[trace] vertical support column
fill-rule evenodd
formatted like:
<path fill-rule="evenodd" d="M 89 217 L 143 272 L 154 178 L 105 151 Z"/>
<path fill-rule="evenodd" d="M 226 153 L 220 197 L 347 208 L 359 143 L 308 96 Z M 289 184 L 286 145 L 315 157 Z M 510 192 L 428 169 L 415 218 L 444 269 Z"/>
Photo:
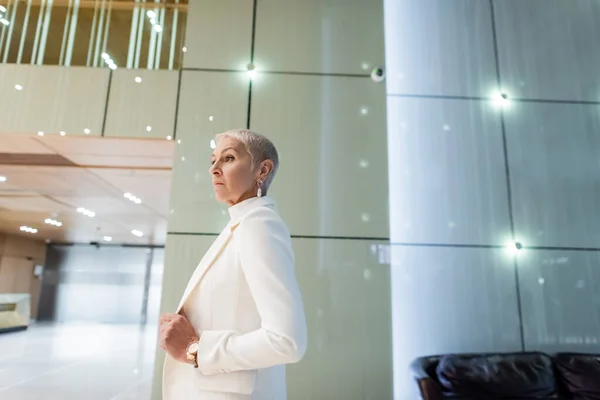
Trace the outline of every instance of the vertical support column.
<path fill-rule="evenodd" d="M 30 63 L 31 65 L 35 65 L 36 63 L 38 51 L 39 42 L 41 33 L 42 25 L 42 21 L 44 9 L 45 3 L 46 5 L 46 0 L 41 0 L 37 23 L 36 30 Z"/>
<path fill-rule="evenodd" d="M 37 61 L 37 65 L 42 65 L 45 53 L 46 45 L 48 34 L 49 27 L 51 19 L 51 15 L 53 3 L 53 0 L 47 0 L 46 12 L 45 13 L 42 31 L 40 43 L 40 47 L 38 53 Z"/>
<path fill-rule="evenodd" d="M 28 25 L 30 14 L 32 2 L 32 0 L 27 0 L 27 4 L 26 11 L 22 28 L 22 32 L 19 47 L 16 63 L 19 64 L 21 63 L 24 47 L 26 39 L 27 29 L 28 31 Z"/>
<path fill-rule="evenodd" d="M 4 50 L 3 63 L 7 62 L 9 52 L 12 40 L 12 35 L 16 17 L 19 2 L 18 0 L 14 0 L 13 6 L 10 10 L 10 19 L 8 27 L 8 32 L 7 39 L 4 46 Z"/>
<path fill-rule="evenodd" d="M 80 5 L 80 0 L 75 0 L 73 12 L 71 19 L 70 29 L 69 30 L 69 36 L 65 60 L 65 66 L 70 66 L 73 52 L 74 42 L 77 25 L 78 17 L 78 12 Z"/>
<path fill-rule="evenodd" d="M 129 69 L 133 68 L 136 46 L 136 37 L 138 21 L 139 16 L 141 11 L 139 6 L 140 0 L 135 0 L 136 5 L 133 11 L 131 25 L 129 42 L 128 55 L 126 64 L 126 68 Z M 142 16 L 143 19 L 143 13 Z"/>
<path fill-rule="evenodd" d="M 146 16 L 146 8 L 142 6 L 141 11 L 139 18 L 139 22 L 137 36 L 135 55 L 134 62 L 134 67 L 135 69 L 139 68 L 140 59 L 140 55 L 142 43 L 143 31 L 144 23 Z M 141 0 L 142 3 L 145 4 L 147 0 Z"/>
<path fill-rule="evenodd" d="M 179 11 L 178 8 L 174 8 L 173 17 L 170 48 L 169 58 L 168 69 L 173 71 L 174 64 L 175 50 L 177 35 L 178 19 L 178 15 Z M 177 6 L 180 0 L 176 0 L 175 2 Z"/>
<path fill-rule="evenodd" d="M 61 43 L 61 47 L 59 61 L 59 65 L 64 65 L 65 54 L 66 52 L 67 41 L 69 30 L 70 21 L 72 16 L 72 6 L 73 0 L 69 0 L 68 5 L 63 31 L 63 35 Z"/>

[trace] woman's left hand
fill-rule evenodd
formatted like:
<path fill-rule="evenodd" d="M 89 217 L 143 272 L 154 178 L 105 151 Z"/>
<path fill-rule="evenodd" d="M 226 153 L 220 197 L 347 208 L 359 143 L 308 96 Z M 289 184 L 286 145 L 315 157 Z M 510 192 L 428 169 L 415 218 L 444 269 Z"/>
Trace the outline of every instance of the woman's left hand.
<path fill-rule="evenodd" d="M 163 349 L 174 359 L 183 363 L 188 363 L 186 351 L 189 344 L 195 341 L 199 340 L 198 335 L 192 325 L 184 315 L 174 314 L 163 314 L 160 318 L 159 346 Z"/>

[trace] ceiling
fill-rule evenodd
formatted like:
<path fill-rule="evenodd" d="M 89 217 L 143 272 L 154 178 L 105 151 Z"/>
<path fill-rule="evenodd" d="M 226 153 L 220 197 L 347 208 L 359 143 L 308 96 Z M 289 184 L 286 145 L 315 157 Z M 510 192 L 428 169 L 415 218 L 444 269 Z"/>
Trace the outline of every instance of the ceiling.
<path fill-rule="evenodd" d="M 21 134 L 0 134 L 0 176 L 7 180 L 0 179 L 0 231 L 59 243 L 108 243 L 103 239 L 106 235 L 112 238 L 112 244 L 148 245 L 165 245 L 174 142 L 166 140 L 87 137 L 63 137 L 58 135 L 32 136 Z M 77 211 L 80 206 L 96 213 L 94 217 L 88 217 Z M 142 200 L 139 205 L 123 196 L 128 192 Z M 62 222 L 62 226 L 56 226 L 45 223 L 46 218 Z M 22 232 L 22 225 L 37 229 L 37 233 Z M 135 229 L 143 232 L 143 237 L 136 237 L 130 232 Z"/>

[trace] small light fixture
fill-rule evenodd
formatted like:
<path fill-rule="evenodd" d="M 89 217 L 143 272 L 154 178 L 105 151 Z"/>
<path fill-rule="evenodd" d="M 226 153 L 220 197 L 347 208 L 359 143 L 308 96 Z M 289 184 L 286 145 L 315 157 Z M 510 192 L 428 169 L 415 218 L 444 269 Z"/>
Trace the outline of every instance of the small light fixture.
<path fill-rule="evenodd" d="M 60 131 L 59 135 L 60 133 L 60 136 L 65 136 L 66 134 L 66 132 L 64 131 Z"/>
<path fill-rule="evenodd" d="M 138 76 L 139 77 L 135 77 L 135 81 L 136 83 L 140 83 L 142 82 L 142 78 Z"/>
<path fill-rule="evenodd" d="M 523 245 L 519 242 L 513 241 L 509 241 L 506 245 L 506 251 L 511 255 L 515 255 L 522 251 L 523 249 Z"/>
<path fill-rule="evenodd" d="M 172 136 L 170 135 L 169 134 L 166 138 L 168 139 L 166 140 L 170 140 L 168 141 L 172 140 Z"/>
<path fill-rule="evenodd" d="M 103 240 L 107 242 L 111 242 L 112 241 L 112 237 L 110 236 L 105 236 L 104 235 Z"/>
<path fill-rule="evenodd" d="M 126 193 L 124 193 L 124 197 L 133 202 L 137 204 L 141 204 L 142 202 L 142 200 L 134 195 L 128 192 Z"/>
<path fill-rule="evenodd" d="M 256 76 L 256 71 L 255 67 L 253 63 L 249 63 L 247 66 L 247 75 L 250 80 L 254 79 Z"/>
<path fill-rule="evenodd" d="M 135 229 L 130 232 L 135 236 L 140 237 L 142 237 L 144 233 L 139 230 Z"/>
<path fill-rule="evenodd" d="M 81 213 L 82 214 L 91 218 L 95 217 L 96 213 L 83 207 L 79 207 L 78 209 L 77 207 L 77 212 Z"/>
<path fill-rule="evenodd" d="M 158 24 L 154 25 L 154 30 L 159 33 L 163 31 L 163 29 L 161 25 L 156 25 Z"/>
<path fill-rule="evenodd" d="M 92 132 L 91 131 L 89 128 L 85 128 L 84 131 L 85 134 L 88 135 Z"/>
<path fill-rule="evenodd" d="M 59 227 L 63 225 L 62 222 L 50 218 L 46 218 L 44 222 L 47 224 L 54 226 Z"/>
<path fill-rule="evenodd" d="M 368 115 L 368 111 L 369 112 L 367 107 L 362 107 L 360 111 L 361 115 L 365 116 Z"/>
<path fill-rule="evenodd" d="M 146 130 L 147 132 L 151 132 L 152 131 L 152 127 L 148 125 L 147 127 L 146 125 Z"/>
<path fill-rule="evenodd" d="M 16 90 L 19 91 L 23 90 L 23 86 L 19 84 L 16 84 L 15 87 Z"/>
<path fill-rule="evenodd" d="M 359 164 L 361 168 L 366 168 L 370 165 L 369 164 L 368 160 L 364 159 L 362 160 L 360 160 L 360 164 Z"/>
<path fill-rule="evenodd" d="M 216 141 L 213 139 L 211 139 L 210 144 L 211 149 L 215 149 L 216 147 Z"/>
<path fill-rule="evenodd" d="M 5 7 L 1 5 L 0 6 L 0 12 L 5 12 L 7 11 Z"/>
<path fill-rule="evenodd" d="M 184 46 L 182 49 L 182 52 L 185 52 L 183 53 L 187 52 L 187 47 Z"/>
<path fill-rule="evenodd" d="M 33 233 L 34 234 L 38 232 L 38 230 L 34 228 L 27 226 L 21 226 L 20 229 L 21 231 L 29 233 Z"/>
<path fill-rule="evenodd" d="M 214 116 L 209 116 L 209 121 L 212 122 L 214 121 Z"/>
<path fill-rule="evenodd" d="M 152 19 L 153 18 L 157 17 L 156 16 L 155 12 L 151 10 L 148 10 L 146 13 L 147 17 Z"/>
<path fill-rule="evenodd" d="M 44 132 L 43 131 L 39 131 L 37 132 L 38 136 L 44 136 Z"/>
<path fill-rule="evenodd" d="M 7 180 L 8 179 L 4 176 L 0 176 L 0 182 L 6 182 Z"/>
<path fill-rule="evenodd" d="M 501 108 L 508 107 L 511 103 L 509 97 L 509 95 L 505 92 L 498 92 L 494 94 L 493 98 L 494 104 L 498 107 L 503 107 Z"/>
<path fill-rule="evenodd" d="M 6 26 L 7 26 L 11 23 L 9 21 L 3 18 L 1 20 L 0 18 L 0 23 Z"/>

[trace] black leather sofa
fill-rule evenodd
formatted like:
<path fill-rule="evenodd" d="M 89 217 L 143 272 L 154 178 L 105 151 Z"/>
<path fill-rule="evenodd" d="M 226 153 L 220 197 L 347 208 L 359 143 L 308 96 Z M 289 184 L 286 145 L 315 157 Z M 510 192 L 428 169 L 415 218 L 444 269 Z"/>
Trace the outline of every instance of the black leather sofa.
<path fill-rule="evenodd" d="M 600 400 L 600 355 L 572 353 L 560 353 L 552 355 L 538 352 L 523 352 L 519 353 L 474 354 L 452 354 L 417 358 L 411 365 L 411 370 L 416 381 L 423 400 L 440 400 L 444 399 L 469 400 L 504 399 L 509 400 L 557 399 L 564 400 Z"/>

